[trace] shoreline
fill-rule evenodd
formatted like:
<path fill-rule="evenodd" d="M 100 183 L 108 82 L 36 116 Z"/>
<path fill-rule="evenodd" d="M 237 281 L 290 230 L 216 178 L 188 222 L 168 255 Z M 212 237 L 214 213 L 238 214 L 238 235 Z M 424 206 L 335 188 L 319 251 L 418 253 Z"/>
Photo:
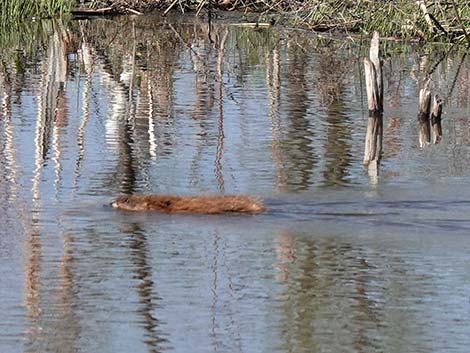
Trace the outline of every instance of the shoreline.
<path fill-rule="evenodd" d="M 406 0 L 399 0 L 392 2 L 383 0 L 372 3 L 364 0 L 354 2 L 348 1 L 327 0 L 319 2 L 309 1 L 298 4 L 287 1 L 280 5 L 271 5 L 265 1 L 248 1 L 241 3 L 236 0 L 203 0 L 195 3 L 177 0 L 160 1 L 152 0 L 133 1 L 129 0 L 103 0 L 93 9 L 88 7 L 72 9 L 72 15 L 86 17 L 129 14 L 134 15 L 140 15 L 156 12 L 163 16 L 173 13 L 186 14 L 190 13 L 200 16 L 212 17 L 212 14 L 237 14 L 238 18 L 250 17 L 249 22 L 285 26 L 310 30 L 317 32 L 339 32 L 347 34 L 368 35 L 377 30 L 382 36 L 398 40 L 457 43 L 465 43 L 470 46 L 470 8 L 464 0 L 454 2 L 453 6 L 442 7 L 438 4 L 427 4 L 421 0 L 411 2 Z"/>

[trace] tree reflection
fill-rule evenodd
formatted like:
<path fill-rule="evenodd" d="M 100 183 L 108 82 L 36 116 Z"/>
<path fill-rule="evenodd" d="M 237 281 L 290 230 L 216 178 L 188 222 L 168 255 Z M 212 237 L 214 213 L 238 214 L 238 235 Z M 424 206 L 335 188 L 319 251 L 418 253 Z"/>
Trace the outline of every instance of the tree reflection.
<path fill-rule="evenodd" d="M 324 148 L 325 152 L 325 167 L 323 175 L 325 185 L 346 184 L 353 158 L 351 148 L 352 133 L 351 128 L 352 125 L 349 116 L 347 106 L 345 103 L 346 98 L 345 85 L 346 73 L 351 69 L 350 64 L 350 60 L 340 57 L 337 50 L 332 50 L 328 48 L 320 51 L 322 59 L 318 64 L 318 76 L 316 88 L 319 90 L 320 96 L 326 106 L 327 116 L 326 120 L 328 124 Z"/>
<path fill-rule="evenodd" d="M 287 166 L 286 174 L 290 187 L 300 190 L 308 188 L 311 183 L 310 179 L 317 161 L 312 145 L 314 138 L 314 127 L 307 114 L 310 103 L 308 93 L 310 89 L 307 72 L 309 68 L 309 54 L 302 46 L 292 43 L 287 50 L 287 63 L 285 71 L 285 88 L 286 110 L 289 116 L 287 122 L 288 126 L 285 135 L 285 145 L 283 149 Z"/>
<path fill-rule="evenodd" d="M 401 351 L 394 341 L 411 342 L 419 327 L 426 326 L 424 317 L 413 312 L 402 310 L 410 304 L 399 304 L 404 300 L 420 300 L 420 291 L 426 291 L 426 280 L 422 281 L 400 257 L 383 255 L 341 239 L 329 237 L 311 237 L 282 233 L 277 237 L 275 245 L 277 257 L 275 264 L 277 272 L 276 279 L 281 283 L 283 288 L 279 299 L 282 303 L 283 313 L 279 328 L 283 338 L 282 350 L 320 352 L 325 349 L 339 351 L 345 347 L 350 347 L 356 352 L 382 351 L 394 346 L 393 351 Z M 422 350 L 430 349 L 425 342 L 420 342 Z M 385 261 L 386 265 L 376 263 Z"/>
<path fill-rule="evenodd" d="M 141 323 L 146 331 L 145 336 L 145 342 L 148 346 L 148 351 L 154 353 L 163 351 L 162 344 L 168 341 L 161 336 L 160 327 L 161 325 L 155 314 L 157 310 L 159 299 L 155 293 L 155 284 L 152 278 L 152 269 L 149 259 L 149 247 L 147 239 L 147 235 L 138 223 L 133 223 L 124 229 L 123 233 L 129 237 L 129 256 L 133 265 L 133 277 L 137 282 L 136 288 L 139 299 L 139 306 L 137 311 L 141 318 Z"/>

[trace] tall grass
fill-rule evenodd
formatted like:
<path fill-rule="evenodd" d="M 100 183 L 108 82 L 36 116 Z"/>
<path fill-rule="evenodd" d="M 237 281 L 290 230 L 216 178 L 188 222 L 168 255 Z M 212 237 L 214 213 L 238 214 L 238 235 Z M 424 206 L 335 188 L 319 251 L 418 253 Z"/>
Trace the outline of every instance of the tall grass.
<path fill-rule="evenodd" d="M 75 0 L 0 0 L 0 26 L 4 27 L 16 22 L 24 20 L 30 20 L 33 18 L 49 18 L 59 14 L 69 12 L 76 2 Z"/>
<path fill-rule="evenodd" d="M 462 39 L 464 33 L 470 29 L 470 2 L 466 0 L 454 0 L 450 2 L 446 0 L 429 0 L 425 2 L 429 15 L 433 17 L 432 21 L 426 21 L 424 13 L 416 1 L 402 0 L 378 0 L 374 1 L 366 0 L 309 0 L 305 1 L 295 0 L 286 0 L 276 7 L 275 11 L 284 15 L 290 23 L 322 31 L 338 30 L 345 32 L 363 33 L 367 34 L 377 30 L 384 36 L 390 36 L 404 38 L 414 38 L 427 40 L 448 41 L 457 41 Z M 268 0 L 263 0 L 268 4 Z"/>

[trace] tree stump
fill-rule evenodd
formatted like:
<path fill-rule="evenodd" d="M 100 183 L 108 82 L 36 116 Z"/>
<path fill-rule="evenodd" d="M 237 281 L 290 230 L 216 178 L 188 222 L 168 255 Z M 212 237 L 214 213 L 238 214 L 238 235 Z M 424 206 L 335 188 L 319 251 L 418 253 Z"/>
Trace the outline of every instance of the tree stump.
<path fill-rule="evenodd" d="M 441 115 L 442 113 L 442 101 L 439 97 L 438 95 L 434 95 L 433 103 L 431 113 L 431 123 L 433 138 L 433 143 L 437 145 L 440 141 L 442 137 Z"/>
<path fill-rule="evenodd" d="M 383 128 L 383 86 L 382 63 L 380 59 L 379 44 L 379 33 L 375 30 L 371 43 L 369 58 L 364 58 L 364 62 L 366 85 L 368 104 L 368 122 L 365 143 L 365 147 L 363 164 L 367 166 L 377 168 L 382 152 Z"/>
<path fill-rule="evenodd" d="M 430 84 L 431 80 L 427 79 L 424 84 L 424 87 L 420 90 L 419 95 L 419 108 L 418 112 L 419 132 L 419 144 L 421 148 L 427 145 L 431 142 L 430 115 L 431 103 L 431 93 Z"/>

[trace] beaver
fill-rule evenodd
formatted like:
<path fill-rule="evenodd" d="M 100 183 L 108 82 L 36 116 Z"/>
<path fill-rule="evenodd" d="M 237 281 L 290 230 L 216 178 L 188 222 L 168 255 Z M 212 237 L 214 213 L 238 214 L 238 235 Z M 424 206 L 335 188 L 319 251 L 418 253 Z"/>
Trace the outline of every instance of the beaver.
<path fill-rule="evenodd" d="M 252 197 L 240 195 L 238 196 L 231 195 L 223 196 L 185 196 L 163 195 L 126 195 L 118 198 L 111 203 L 112 207 L 124 210 L 133 211 L 156 211 L 168 213 L 182 213 L 205 214 L 240 213 L 244 213 L 257 214 L 265 211 L 264 205 Z"/>

